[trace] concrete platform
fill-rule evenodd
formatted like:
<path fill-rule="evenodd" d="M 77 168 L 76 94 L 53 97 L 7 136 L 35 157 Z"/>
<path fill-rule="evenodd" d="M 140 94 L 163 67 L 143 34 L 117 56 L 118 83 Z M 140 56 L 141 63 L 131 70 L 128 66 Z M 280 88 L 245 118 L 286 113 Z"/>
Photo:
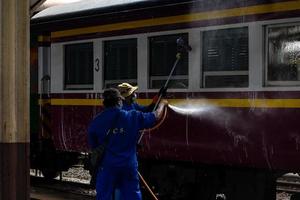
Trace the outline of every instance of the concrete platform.
<path fill-rule="evenodd" d="M 89 197 L 84 198 L 84 197 L 80 195 L 80 196 L 75 194 L 71 194 L 63 192 L 56 191 L 48 189 L 41 188 L 35 187 L 31 187 L 30 198 L 32 200 L 89 200 L 93 199 Z"/>

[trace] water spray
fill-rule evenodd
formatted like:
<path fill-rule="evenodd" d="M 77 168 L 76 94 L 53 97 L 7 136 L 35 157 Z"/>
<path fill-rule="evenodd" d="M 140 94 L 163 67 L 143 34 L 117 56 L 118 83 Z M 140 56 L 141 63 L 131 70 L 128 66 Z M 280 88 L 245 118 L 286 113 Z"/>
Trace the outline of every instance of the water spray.
<path fill-rule="evenodd" d="M 182 114 L 193 115 L 191 116 L 196 115 L 194 116 L 200 115 L 207 112 L 211 111 L 214 108 L 211 106 L 196 106 L 188 104 L 182 105 L 173 105 L 169 104 L 168 107 L 177 113 Z"/>

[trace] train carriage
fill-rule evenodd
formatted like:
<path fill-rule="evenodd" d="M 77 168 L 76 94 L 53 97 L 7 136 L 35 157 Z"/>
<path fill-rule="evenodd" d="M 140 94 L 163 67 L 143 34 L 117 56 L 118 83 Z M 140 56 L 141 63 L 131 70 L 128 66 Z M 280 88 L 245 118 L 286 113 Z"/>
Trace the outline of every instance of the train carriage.
<path fill-rule="evenodd" d="M 150 131 L 145 131 L 139 155 L 141 162 L 141 170 L 154 187 L 161 199 L 214 199 L 218 193 L 224 193 L 228 199 L 275 199 L 276 178 L 286 172 L 299 172 L 300 131 L 298 124 L 300 111 L 300 0 L 250 0 L 244 1 L 230 0 L 226 1 L 216 0 L 181 0 L 165 1 L 151 0 L 95 1 L 87 0 L 71 4 L 52 7 L 38 13 L 31 19 L 32 45 L 31 63 L 32 87 L 32 102 L 37 102 L 32 108 L 32 115 L 39 116 L 40 128 L 32 127 L 32 166 L 42 169 L 45 175 L 50 177 L 74 164 L 83 152 L 88 152 L 86 129 L 89 122 L 102 108 L 101 96 L 104 89 L 125 82 L 139 85 L 138 102 L 147 105 L 167 79 L 176 57 L 176 39 L 181 38 L 192 47 L 192 51 L 183 53 L 170 81 L 167 97 L 169 104 L 168 110 L 161 125 Z"/>

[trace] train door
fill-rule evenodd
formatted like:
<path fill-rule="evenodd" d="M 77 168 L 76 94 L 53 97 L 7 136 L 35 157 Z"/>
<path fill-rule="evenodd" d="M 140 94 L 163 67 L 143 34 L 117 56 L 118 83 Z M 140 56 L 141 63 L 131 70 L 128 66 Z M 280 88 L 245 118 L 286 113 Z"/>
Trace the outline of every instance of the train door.
<path fill-rule="evenodd" d="M 49 139 L 51 138 L 50 129 L 50 91 L 51 85 L 50 81 L 51 81 L 50 77 L 51 71 L 51 64 L 50 60 L 51 56 L 50 39 L 49 37 L 41 36 L 39 37 L 38 58 L 38 77 L 39 93 L 40 117 L 40 123 L 41 121 L 40 134 L 41 138 L 39 139 Z"/>
<path fill-rule="evenodd" d="M 39 92 L 41 95 L 45 95 L 45 93 L 48 97 L 50 94 L 50 63 L 50 47 L 48 43 L 42 43 L 41 46 L 38 47 L 38 55 L 39 59 L 38 65 L 39 81 Z"/>

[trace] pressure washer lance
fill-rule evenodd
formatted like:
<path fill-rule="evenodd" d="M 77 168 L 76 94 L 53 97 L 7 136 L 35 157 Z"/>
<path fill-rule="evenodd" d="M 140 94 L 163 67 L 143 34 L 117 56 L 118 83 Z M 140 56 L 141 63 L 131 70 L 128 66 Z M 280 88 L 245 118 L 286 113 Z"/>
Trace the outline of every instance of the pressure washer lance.
<path fill-rule="evenodd" d="M 176 40 L 177 46 L 177 50 L 176 59 L 171 70 L 169 75 L 162 89 L 160 90 L 162 91 L 159 95 L 158 99 L 154 107 L 153 111 L 155 111 L 157 108 L 158 104 L 159 104 L 163 94 L 163 91 L 166 91 L 168 87 L 168 84 L 173 73 L 178 63 L 181 58 L 181 54 L 184 52 L 187 52 L 192 50 L 192 48 L 186 43 L 185 42 L 182 38 L 183 37 L 181 37 Z"/>
<path fill-rule="evenodd" d="M 181 57 L 181 55 L 183 52 L 187 52 L 192 50 L 192 49 L 181 37 L 176 40 L 177 46 L 177 50 L 176 59 L 169 75 L 163 87 L 161 88 L 158 99 L 153 109 L 153 111 L 155 111 L 164 93 L 167 89 L 169 81 Z M 138 171 L 138 174 L 139 176 L 146 188 L 150 193 L 154 200 L 158 200 L 158 199 L 146 182 L 140 173 Z M 138 145 L 140 145 L 141 140 L 144 134 L 144 132 L 143 130 L 138 140 Z"/>
<path fill-rule="evenodd" d="M 168 84 L 173 73 L 178 63 L 181 58 L 181 55 L 182 53 L 191 51 L 193 49 L 181 38 L 183 37 L 179 37 L 176 41 L 177 46 L 177 50 L 176 59 L 171 70 L 169 75 L 164 85 L 161 89 L 160 91 L 161 91 L 154 107 L 153 110 L 154 112 L 157 109 L 158 105 L 159 104 L 164 92 L 162 91 L 166 91 L 168 87 Z M 139 145 L 141 141 L 144 134 L 144 131 L 143 131 L 140 136 L 138 140 L 138 145 Z"/>

